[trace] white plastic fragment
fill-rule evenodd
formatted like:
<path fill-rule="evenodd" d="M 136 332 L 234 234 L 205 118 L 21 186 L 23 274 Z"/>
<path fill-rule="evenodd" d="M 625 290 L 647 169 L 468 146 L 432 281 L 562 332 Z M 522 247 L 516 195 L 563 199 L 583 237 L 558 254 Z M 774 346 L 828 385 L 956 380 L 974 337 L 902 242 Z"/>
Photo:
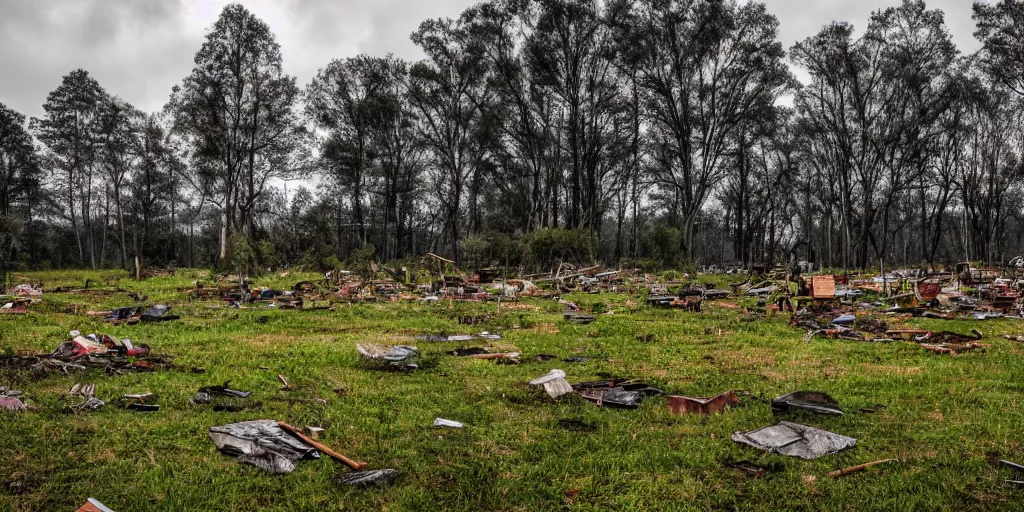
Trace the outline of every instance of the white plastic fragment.
<path fill-rule="evenodd" d="M 433 422 L 433 427 L 456 428 L 464 428 L 464 424 L 456 421 L 440 418 L 436 418 Z"/>
<path fill-rule="evenodd" d="M 563 370 L 557 369 L 553 369 L 547 374 L 534 380 L 530 381 L 530 385 L 537 386 L 543 386 L 547 394 L 552 398 L 556 398 L 573 392 L 572 387 L 566 379 L 566 374 Z"/>

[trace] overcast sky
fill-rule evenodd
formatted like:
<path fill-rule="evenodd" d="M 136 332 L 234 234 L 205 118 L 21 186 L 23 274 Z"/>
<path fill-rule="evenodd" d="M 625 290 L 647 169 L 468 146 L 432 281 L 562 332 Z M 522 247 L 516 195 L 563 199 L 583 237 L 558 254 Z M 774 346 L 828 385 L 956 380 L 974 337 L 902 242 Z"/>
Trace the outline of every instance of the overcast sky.
<path fill-rule="evenodd" d="M 194 54 L 202 44 L 205 32 L 229 0 L 0 0 L 0 101 L 29 116 L 40 116 L 46 95 L 60 84 L 62 76 L 79 67 L 88 70 L 108 91 L 147 111 L 158 111 L 167 100 L 171 87 L 179 82 L 191 71 Z M 422 20 L 434 17 L 455 17 L 478 0 L 237 0 L 269 24 L 282 48 L 285 69 L 304 85 L 330 60 L 365 53 L 380 55 L 390 52 L 410 60 L 423 56 L 408 38 Z M 781 21 L 781 38 L 786 47 L 817 32 L 822 26 L 834 20 L 847 20 L 862 30 L 871 11 L 900 4 L 900 0 L 764 0 Z M 949 29 L 962 52 L 974 52 L 978 46 L 972 35 L 971 0 L 929 0 L 929 7 L 944 9 Z"/>

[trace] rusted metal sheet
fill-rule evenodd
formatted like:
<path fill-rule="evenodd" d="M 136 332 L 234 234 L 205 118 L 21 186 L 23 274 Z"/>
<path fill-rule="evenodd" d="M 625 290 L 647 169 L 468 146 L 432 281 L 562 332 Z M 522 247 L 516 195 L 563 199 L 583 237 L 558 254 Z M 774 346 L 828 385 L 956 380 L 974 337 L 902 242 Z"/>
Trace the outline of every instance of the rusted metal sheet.
<path fill-rule="evenodd" d="M 107 507 L 103 504 L 97 500 L 93 498 L 89 498 L 85 504 L 75 512 L 114 512 L 113 510 Z"/>
<path fill-rule="evenodd" d="M 733 391 L 728 391 L 717 396 L 710 398 L 698 398 L 674 395 L 666 395 L 668 405 L 671 412 L 678 415 L 691 414 L 699 414 L 706 415 L 714 413 L 721 412 L 738 404 L 739 400 Z"/>
<path fill-rule="evenodd" d="M 921 302 L 929 302 L 937 298 L 941 291 L 941 283 L 933 282 L 922 282 L 918 284 L 918 297 Z"/>

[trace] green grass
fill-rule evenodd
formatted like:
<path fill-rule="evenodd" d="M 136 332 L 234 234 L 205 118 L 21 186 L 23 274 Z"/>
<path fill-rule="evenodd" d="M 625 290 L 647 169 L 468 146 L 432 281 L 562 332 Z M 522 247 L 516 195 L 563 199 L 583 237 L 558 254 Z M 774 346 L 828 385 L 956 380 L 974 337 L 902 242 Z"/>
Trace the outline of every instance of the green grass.
<path fill-rule="evenodd" d="M 914 321 L 906 325 L 963 332 L 982 329 L 992 349 L 956 357 L 935 355 L 911 343 L 874 344 L 816 339 L 810 343 L 782 317 L 746 322 L 737 310 L 709 305 L 703 314 L 648 309 L 635 297 L 607 294 L 566 297 L 585 307 L 614 310 L 587 326 L 565 324 L 554 301 L 529 300 L 540 309 L 509 311 L 489 326 L 525 354 L 523 365 L 509 366 L 443 355 L 456 343 L 418 343 L 426 358 L 437 363 L 414 373 L 390 373 L 363 368 L 356 355 L 355 343 L 409 344 L 418 332 L 471 332 L 456 325 L 456 316 L 492 312 L 495 304 L 340 304 L 332 311 L 216 310 L 217 301 L 191 302 L 177 289 L 207 278 L 201 270 L 180 273 L 139 283 L 118 272 L 56 272 L 24 275 L 52 287 L 92 285 L 114 291 L 111 296 L 50 294 L 26 316 L 0 316 L 0 349 L 52 350 L 73 329 L 128 337 L 174 359 L 174 370 L 109 377 L 100 372 L 32 381 L 19 374 L 0 373 L 0 384 L 24 390 L 34 410 L 20 415 L 0 413 L 0 510 L 35 511 L 73 510 L 93 496 L 118 511 L 159 510 L 523 510 L 1018 510 L 1022 492 L 1002 484 L 1012 474 L 993 463 L 1001 457 L 1024 462 L 1024 345 L 1000 338 L 1024 327 L 1009 321 L 970 322 Z M 262 418 L 327 428 L 320 438 L 333 449 L 378 468 L 397 468 L 403 473 L 396 485 L 383 489 L 349 489 L 335 482 L 348 469 L 329 459 L 301 462 L 292 475 L 272 476 L 218 453 L 206 433 L 209 426 Z M 763 453 L 731 442 L 730 434 L 776 423 L 766 402 L 795 388 L 825 391 L 838 399 L 848 414 L 840 418 L 812 417 L 797 420 L 859 439 L 856 448 L 811 462 Z M 670 415 L 662 398 L 651 398 L 638 410 L 605 409 L 573 396 L 554 402 L 524 383 L 554 368 L 563 368 L 574 383 L 608 374 L 644 379 L 670 393 L 708 397 L 730 389 L 744 392 L 740 408 L 712 417 Z M 113 408 L 76 416 L 63 414 L 61 394 L 76 382 L 95 382 L 99 398 L 109 401 L 125 393 L 158 392 L 162 409 L 155 413 L 135 413 Z M 183 320 L 164 324 L 115 327 L 70 311 L 129 305 L 132 290 L 172 304 Z M 199 387 L 228 381 L 234 388 L 252 390 L 261 407 L 234 414 L 189 406 L 188 399 Z M 827 477 L 830 470 L 883 458 L 898 458 L 901 462 L 837 480 Z M 533 361 L 536 353 L 592 356 L 601 360 L 580 364 Z M 775 470 L 753 480 L 728 465 L 745 459 Z M 433 430 L 429 424 L 438 416 L 464 422 L 466 430 Z M 558 422 L 576 418 L 596 427 L 590 432 L 568 431 Z M 307 275 L 266 280 L 271 286 L 289 286 Z M 280 392 L 279 372 L 299 388 Z M 653 334 L 653 343 L 636 339 Z"/>

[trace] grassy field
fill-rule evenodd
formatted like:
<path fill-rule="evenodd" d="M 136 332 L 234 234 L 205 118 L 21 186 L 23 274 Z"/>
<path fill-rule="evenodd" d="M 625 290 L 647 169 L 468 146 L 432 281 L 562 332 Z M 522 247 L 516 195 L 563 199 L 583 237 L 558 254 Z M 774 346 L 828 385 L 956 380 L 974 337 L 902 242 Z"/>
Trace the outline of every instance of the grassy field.
<path fill-rule="evenodd" d="M 586 308 L 614 311 L 585 326 L 563 323 L 557 302 L 529 299 L 488 326 L 525 355 L 519 366 L 444 355 L 459 343 L 418 343 L 427 365 L 414 373 L 381 372 L 363 367 L 354 348 L 357 343 L 414 344 L 412 336 L 425 332 L 468 333 L 474 329 L 457 327 L 456 316 L 494 312 L 495 303 L 337 305 L 334 310 L 298 311 L 214 309 L 218 301 L 190 302 L 177 289 L 203 276 L 181 270 L 176 276 L 136 282 L 119 272 L 26 274 L 50 288 L 92 281 L 93 286 L 120 290 L 110 296 L 50 294 L 27 315 L 0 315 L 0 350 L 53 350 L 72 329 L 128 337 L 174 359 L 174 370 L 110 377 L 100 371 L 33 381 L 20 374 L 0 373 L 0 384 L 23 390 L 32 408 L 28 413 L 0 415 L 0 511 L 72 511 L 92 496 L 118 511 L 523 510 L 1020 510 L 1024 492 L 1002 483 L 1013 475 L 995 463 L 1000 457 L 1024 463 L 1024 345 L 1000 337 L 1024 332 L 1024 325 L 1011 322 L 909 321 L 901 325 L 963 332 L 979 328 L 993 348 L 956 357 L 933 354 L 912 343 L 875 344 L 817 339 L 809 342 L 782 317 L 750 321 L 737 309 L 710 305 L 701 314 L 649 309 L 636 297 L 612 294 L 567 296 Z M 338 451 L 377 468 L 396 468 L 403 474 L 393 487 L 353 490 L 335 482 L 348 469 L 329 459 L 301 462 L 294 473 L 277 477 L 218 453 L 207 435 L 207 427 L 254 419 L 272 419 L 327 428 L 320 439 Z M 805 417 L 797 421 L 859 439 L 855 448 L 813 461 L 766 454 L 730 441 L 730 434 L 776 423 L 767 401 L 797 388 L 830 392 L 848 412 L 844 417 Z M 572 383 L 608 374 L 643 379 L 673 395 L 712 396 L 727 390 L 741 391 L 741 407 L 713 417 L 671 415 L 661 397 L 652 397 L 637 411 L 602 408 L 575 396 L 554 401 L 524 383 L 555 368 L 565 369 Z M 61 394 L 77 382 L 96 383 L 98 396 L 109 402 L 125 393 L 155 392 L 160 396 L 161 411 L 143 414 L 110 407 L 83 415 L 64 414 Z M 132 304 L 128 292 L 149 294 L 149 302 L 169 302 L 183 318 L 170 323 L 114 327 L 68 309 L 103 309 Z M 260 406 L 241 412 L 217 412 L 188 404 L 197 388 L 229 381 L 235 389 L 252 390 Z M 887 457 L 900 462 L 839 479 L 826 476 L 832 470 Z M 590 363 L 534 362 L 536 353 L 594 357 Z M 762 478 L 751 478 L 732 466 L 746 460 L 770 469 Z M 465 430 L 431 429 L 435 416 L 464 422 Z M 289 288 L 300 276 L 256 282 Z M 276 374 L 284 374 L 298 389 L 282 392 Z M 568 431 L 561 420 L 580 420 L 588 429 Z"/>

